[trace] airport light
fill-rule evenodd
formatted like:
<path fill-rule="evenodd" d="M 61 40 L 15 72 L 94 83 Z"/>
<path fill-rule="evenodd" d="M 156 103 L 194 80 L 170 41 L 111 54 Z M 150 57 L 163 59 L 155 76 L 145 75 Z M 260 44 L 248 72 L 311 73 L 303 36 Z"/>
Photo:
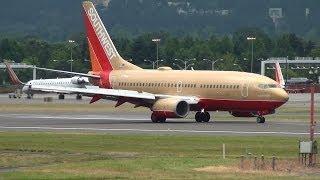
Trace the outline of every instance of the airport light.
<path fill-rule="evenodd" d="M 144 59 L 144 62 L 150 62 L 152 65 L 153 69 L 155 69 L 155 67 L 158 68 L 158 62 L 163 62 L 164 60 L 163 59 L 159 60 L 153 61 L 146 59 Z M 131 59 L 131 61 L 132 61 L 132 60 Z"/>
<path fill-rule="evenodd" d="M 186 70 L 188 67 L 188 63 L 191 61 L 195 61 L 196 59 L 197 58 L 193 58 L 184 60 L 178 59 L 177 58 L 173 60 L 178 61 L 179 61 L 183 63 L 184 64 L 184 68 L 181 68 L 181 66 L 178 67 L 181 69 Z M 177 67 L 178 65 L 174 63 Z"/>
<path fill-rule="evenodd" d="M 251 69 L 250 67 L 251 71 L 250 71 L 252 74 L 253 70 L 253 55 L 254 57 L 253 50 L 253 41 L 257 39 L 254 37 L 247 37 L 247 40 L 250 41 L 251 41 Z"/>
<path fill-rule="evenodd" d="M 73 62 L 72 53 L 72 44 L 76 43 L 75 42 L 74 40 L 68 40 L 68 41 L 70 44 L 70 60 L 67 61 L 70 62 L 70 70 L 72 73 L 72 66 Z"/>
<path fill-rule="evenodd" d="M 156 43 L 156 57 L 157 67 L 158 67 L 159 53 L 159 44 L 161 40 L 160 38 L 156 38 L 152 39 L 153 40 L 151 41 Z"/>
<path fill-rule="evenodd" d="M 70 70 L 72 73 L 73 67 L 73 61 L 75 60 L 71 59 L 66 62 L 70 62 Z"/>
<path fill-rule="evenodd" d="M 175 63 L 173 63 L 173 66 L 177 66 L 180 70 L 183 70 L 183 68 L 179 65 Z"/>
<path fill-rule="evenodd" d="M 219 61 L 222 61 L 223 59 L 214 60 L 208 59 L 203 59 L 203 61 L 210 61 L 211 63 L 212 68 L 211 66 L 212 71 L 214 71 L 214 64 Z"/>
<path fill-rule="evenodd" d="M 194 66 L 194 63 L 192 63 L 188 65 L 187 66 L 185 70 L 187 70 L 189 66 Z"/>
<path fill-rule="evenodd" d="M 235 63 L 233 65 L 238 67 L 242 72 L 243 70 L 239 64 Z"/>

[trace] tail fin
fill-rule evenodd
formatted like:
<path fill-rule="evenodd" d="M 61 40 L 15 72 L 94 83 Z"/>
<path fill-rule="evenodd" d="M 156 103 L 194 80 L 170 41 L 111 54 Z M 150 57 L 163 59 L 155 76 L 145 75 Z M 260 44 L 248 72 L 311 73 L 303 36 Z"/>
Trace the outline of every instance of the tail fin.
<path fill-rule="evenodd" d="M 9 64 L 10 63 L 4 62 L 5 65 L 10 79 L 12 85 L 23 85 L 23 84 L 19 79 Z"/>
<path fill-rule="evenodd" d="M 285 86 L 285 84 L 283 76 L 279 62 L 276 62 L 275 67 L 275 80 L 277 81 L 281 88 L 284 88 Z"/>
<path fill-rule="evenodd" d="M 87 36 L 89 47 L 91 63 L 93 72 L 109 71 L 123 69 L 132 70 L 141 69 L 141 68 L 130 63 L 126 61 L 120 56 L 111 39 L 94 6 L 92 2 L 86 1 L 84 3 L 83 1 L 84 17 L 85 27 L 87 32 Z"/>

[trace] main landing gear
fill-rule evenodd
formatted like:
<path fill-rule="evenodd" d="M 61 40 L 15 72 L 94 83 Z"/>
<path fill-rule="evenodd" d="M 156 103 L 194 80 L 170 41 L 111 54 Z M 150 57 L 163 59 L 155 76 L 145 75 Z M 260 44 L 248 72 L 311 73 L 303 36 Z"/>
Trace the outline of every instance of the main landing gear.
<path fill-rule="evenodd" d="M 155 123 L 165 123 L 166 121 L 166 117 L 160 116 L 158 116 L 154 113 L 152 113 L 151 118 L 152 122 Z"/>
<path fill-rule="evenodd" d="M 65 99 L 65 95 L 63 94 L 59 94 L 58 97 L 59 100 L 61 100 Z"/>
<path fill-rule="evenodd" d="M 196 122 L 209 122 L 210 118 L 210 114 L 206 111 L 201 112 L 203 111 L 199 112 L 196 112 L 195 117 Z"/>
<path fill-rule="evenodd" d="M 258 116 L 257 119 L 257 123 L 265 123 L 265 117 L 261 116 Z"/>

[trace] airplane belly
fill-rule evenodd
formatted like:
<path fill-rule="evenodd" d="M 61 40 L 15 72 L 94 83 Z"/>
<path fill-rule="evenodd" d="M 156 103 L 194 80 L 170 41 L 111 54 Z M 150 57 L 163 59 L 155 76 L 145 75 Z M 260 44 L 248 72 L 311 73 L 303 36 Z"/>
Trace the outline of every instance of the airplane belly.
<path fill-rule="evenodd" d="M 191 110 L 196 111 L 198 111 L 202 109 L 204 109 L 208 111 L 218 111 L 216 110 L 225 111 L 259 111 L 275 109 L 285 103 L 285 102 L 280 101 L 276 101 L 256 100 L 237 100 L 217 99 L 200 99 L 200 100 L 197 106 L 196 106 Z"/>

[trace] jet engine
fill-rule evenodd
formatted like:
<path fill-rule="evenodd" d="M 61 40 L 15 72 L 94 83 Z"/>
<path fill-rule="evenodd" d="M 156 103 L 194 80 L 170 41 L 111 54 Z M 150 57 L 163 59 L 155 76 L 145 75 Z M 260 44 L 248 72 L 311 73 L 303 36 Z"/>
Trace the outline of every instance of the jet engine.
<path fill-rule="evenodd" d="M 88 78 L 84 77 L 74 76 L 76 77 L 72 77 L 71 79 L 71 83 L 74 84 L 75 84 L 79 85 L 84 84 L 89 82 Z"/>
<path fill-rule="evenodd" d="M 153 114 L 159 117 L 172 118 L 183 118 L 187 116 L 190 110 L 189 104 L 185 101 L 179 99 L 173 98 L 167 98 L 165 99 L 158 99 L 153 105 L 151 109 L 153 112 Z"/>

